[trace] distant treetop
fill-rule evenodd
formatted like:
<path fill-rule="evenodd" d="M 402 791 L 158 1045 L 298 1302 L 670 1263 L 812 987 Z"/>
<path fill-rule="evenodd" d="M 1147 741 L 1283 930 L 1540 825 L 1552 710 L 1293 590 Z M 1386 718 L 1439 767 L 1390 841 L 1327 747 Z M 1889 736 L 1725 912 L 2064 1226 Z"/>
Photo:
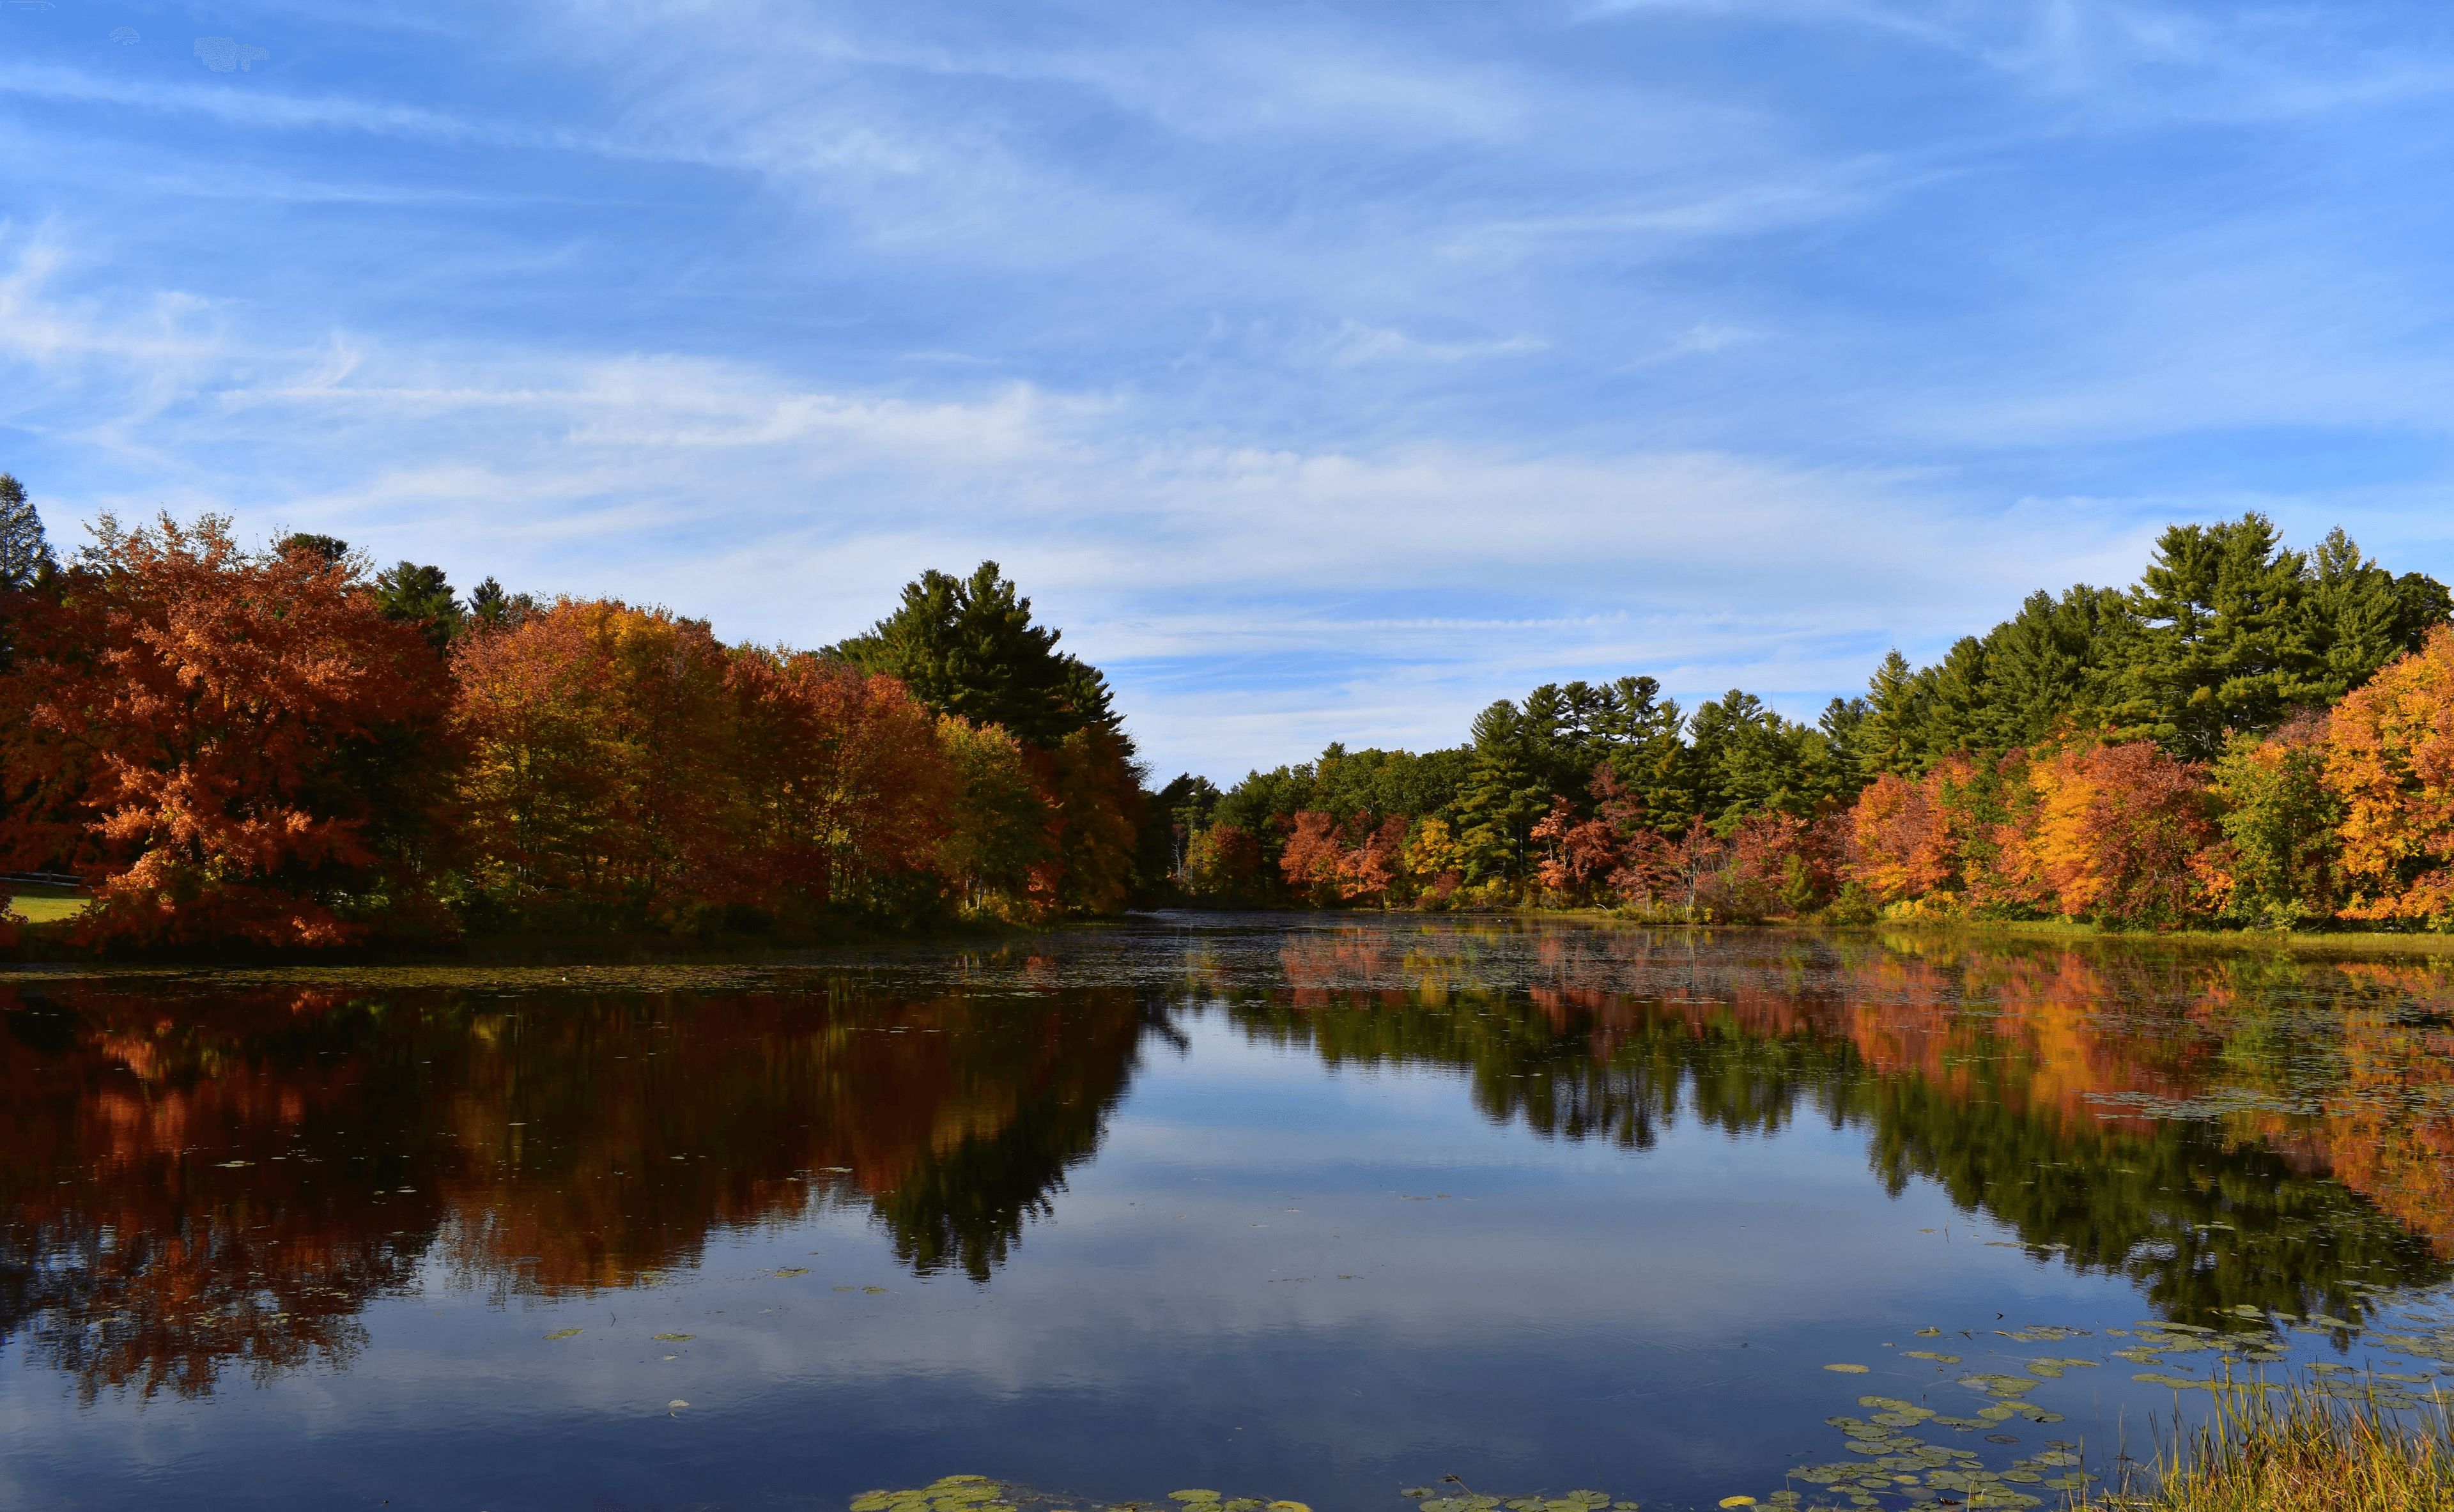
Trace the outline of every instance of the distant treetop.
<path fill-rule="evenodd" d="M 996 724 L 1026 742 L 1047 747 L 1084 728 L 1117 732 L 1118 722 L 1103 675 L 1076 655 L 1056 650 L 1061 632 L 1032 623 L 1031 605 L 995 561 L 984 561 L 967 580 L 931 569 L 903 589 L 900 606 L 869 632 L 831 647 L 830 654 L 867 672 L 894 675 L 930 709 L 982 724 Z"/>

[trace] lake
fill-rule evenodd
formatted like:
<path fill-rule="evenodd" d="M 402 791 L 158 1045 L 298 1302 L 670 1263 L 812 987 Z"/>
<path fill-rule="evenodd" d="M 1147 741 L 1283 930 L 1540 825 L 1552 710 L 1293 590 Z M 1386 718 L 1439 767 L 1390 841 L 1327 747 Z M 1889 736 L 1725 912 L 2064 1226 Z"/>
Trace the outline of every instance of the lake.
<path fill-rule="evenodd" d="M 1666 1512 L 1751 1495 L 1766 1505 L 2058 1504 L 2079 1477 L 2147 1456 L 2228 1372 L 2419 1401 L 2454 1376 L 2454 970 L 2444 962 L 2212 954 L 2151 942 L 1921 934 L 1653 930 L 1412 917 L 1168 915 L 1018 939 L 744 966 L 10 973 L 0 983 L 0 1503 L 12 1507 L 821 1508 L 964 1472 L 1013 1482 L 1047 1507 L 1156 1503 L 1189 1488 L 1362 1510 L 1585 1490 Z"/>

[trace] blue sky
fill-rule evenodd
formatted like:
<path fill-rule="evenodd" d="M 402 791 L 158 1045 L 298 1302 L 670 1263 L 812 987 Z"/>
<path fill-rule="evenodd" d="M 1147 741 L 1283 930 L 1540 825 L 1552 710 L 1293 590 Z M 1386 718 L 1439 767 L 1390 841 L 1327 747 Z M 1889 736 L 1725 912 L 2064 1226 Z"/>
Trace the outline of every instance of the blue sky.
<path fill-rule="evenodd" d="M 536 592 L 607 593 L 706 616 L 726 638 L 819 644 L 866 625 L 917 570 L 998 559 L 1113 682 L 1154 766 L 1221 776 L 1349 744 L 1451 744 L 1480 704 L 1547 680 L 1648 672 L 1691 700 L 1739 684 L 1799 715 L 1858 688 L 1887 646 L 1924 659 L 2040 587 L 2132 579 L 2162 523 L 2267 510 L 2303 544 L 2340 521 L 2388 566 L 2454 577 L 2447 474 L 2454 11 L 2414 4 L 2265 6 L 2019 0 L 1687 0 L 1009 5 L 272 0 L 227 7 L 0 0 L 0 465 L 24 478 L 64 545 L 97 513 L 226 511 L 252 536 L 288 525 Z"/>

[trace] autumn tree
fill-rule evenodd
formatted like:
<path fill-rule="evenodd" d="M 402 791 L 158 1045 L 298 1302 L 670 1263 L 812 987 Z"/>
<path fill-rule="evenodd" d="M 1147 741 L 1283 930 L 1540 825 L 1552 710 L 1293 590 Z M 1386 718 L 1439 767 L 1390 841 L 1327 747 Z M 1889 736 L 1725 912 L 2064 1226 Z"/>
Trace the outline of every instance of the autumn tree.
<path fill-rule="evenodd" d="M 2038 798 L 2033 809 L 2005 829 L 2003 868 L 2019 897 L 2064 915 L 2132 926 L 2169 927 L 2204 912 L 2209 898 L 2199 858 L 2215 835 L 2204 766 L 2176 760 L 2147 741 L 2099 743 L 2076 741 L 2037 759 L 2025 775 Z"/>
<path fill-rule="evenodd" d="M 1142 770 L 1133 757 L 1131 745 L 1118 731 L 1092 723 L 1068 734 L 1045 754 L 1043 772 L 1053 857 L 1036 889 L 1059 910 L 1098 915 L 1119 912 L 1131 898 L 1136 886 L 1136 861 L 1142 804 Z"/>
<path fill-rule="evenodd" d="M 950 768 L 953 783 L 952 807 L 938 859 L 939 870 L 955 887 L 961 906 L 972 913 L 1020 919 L 1032 913 L 1031 887 L 1036 870 L 1053 855 L 1047 797 L 1033 770 L 1038 756 L 999 726 L 977 726 L 952 715 L 938 718 L 937 745 Z"/>
<path fill-rule="evenodd" d="M 1180 883 L 1185 874 L 1188 849 L 1193 837 L 1212 822 L 1224 795 L 1206 777 L 1188 773 L 1179 775 L 1155 795 L 1151 806 L 1164 826 L 1162 871 L 1156 874 Z"/>
<path fill-rule="evenodd" d="M 733 653 L 724 674 L 733 728 L 723 735 L 729 811 L 718 816 L 719 845 L 697 865 L 696 884 L 708 904 L 750 905 L 791 916 L 826 905 L 904 922 L 934 913 L 944 886 L 939 866 L 952 833 L 963 775 L 941 743 L 940 723 L 897 681 L 814 655 L 745 648 Z"/>
<path fill-rule="evenodd" d="M 2004 873 L 2004 836 L 2015 832 L 2035 796 L 2026 780 L 2029 754 L 2017 748 L 2000 755 L 1956 752 L 1942 757 L 1914 780 L 1890 774 L 1880 775 L 1859 796 L 1846 820 L 1848 859 L 1834 859 L 1841 880 L 1854 882 L 1881 902 L 1921 901 L 1923 911 L 1951 915 L 2021 906 L 2025 886 Z"/>
<path fill-rule="evenodd" d="M 555 927 L 643 927 L 696 897 L 704 866 L 724 838 L 732 734 L 727 654 L 703 622 L 610 600 L 564 600 L 514 628 L 472 635 L 454 651 L 459 694 L 454 724 L 473 750 L 464 784 L 473 880 L 489 904 Z"/>
<path fill-rule="evenodd" d="M 1934 800 L 1930 781 L 1908 779 L 1890 770 L 1881 770 L 1860 796 L 1851 812 L 1857 856 L 1850 877 L 1881 901 L 1895 902 L 1941 891 L 1958 892 L 1959 859 L 1943 808 Z"/>
<path fill-rule="evenodd" d="M 2396 662 L 2338 704 L 2327 718 L 2323 740 L 2324 786 L 2343 804 L 2341 865 L 2349 896 L 2343 912 L 2353 918 L 2423 920 L 2440 928 L 2454 920 L 2454 629 L 2441 625 L 2430 632 L 2422 650 Z"/>
<path fill-rule="evenodd" d="M 1266 884 L 1262 847 L 1254 836 L 1237 825 L 1221 820 L 1197 833 L 1189 845 L 1185 871 L 1186 887 L 1197 897 L 1227 902 L 1254 902 L 1263 896 Z"/>
<path fill-rule="evenodd" d="M 95 904 L 78 919 L 77 934 L 90 940 L 162 946 L 235 939 L 273 945 L 341 943 L 363 936 L 373 919 L 395 931 L 432 926 L 425 905 L 439 862 L 437 819 L 450 754 L 447 672 L 413 630 L 385 618 L 350 562 L 297 551 L 244 552 L 217 515 L 185 526 L 166 514 L 154 526 L 128 531 L 105 515 L 91 548 L 60 577 L 55 602 L 19 627 L 18 654 L 0 681 L 0 704 L 9 714 L 0 757 L 8 802 L 0 833 L 10 866 L 74 868 L 94 878 Z"/>
<path fill-rule="evenodd" d="M 1305 809 L 1293 816 L 1292 829 L 1282 847 L 1278 864 L 1289 887 L 1305 899 L 1318 905 L 1335 900 L 1339 895 L 1339 863 L 1343 850 L 1338 823 L 1332 814 Z"/>

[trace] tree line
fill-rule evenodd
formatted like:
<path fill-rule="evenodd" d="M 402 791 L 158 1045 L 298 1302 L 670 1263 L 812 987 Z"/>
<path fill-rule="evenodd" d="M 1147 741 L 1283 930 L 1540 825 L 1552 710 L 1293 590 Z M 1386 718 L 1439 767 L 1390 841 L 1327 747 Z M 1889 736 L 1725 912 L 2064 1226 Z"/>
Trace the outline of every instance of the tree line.
<path fill-rule="evenodd" d="M 2441 925 L 2454 918 L 2454 598 L 2432 577 L 2383 570 L 2338 529 L 2309 552 L 2287 547 L 2264 516 L 2167 529 L 2137 584 L 2031 595 L 2013 616 L 1922 669 L 1891 653 L 1860 696 L 1796 721 L 1739 689 L 1686 711 L 1648 676 L 1547 685 L 1484 708 L 1458 747 L 1420 753 L 1330 746 L 1316 761 L 1251 774 L 1228 791 L 1188 775 L 1152 795 L 1100 672 L 1069 654 L 993 562 L 965 578 L 927 572 L 870 632 L 816 651 L 720 643 L 704 621 L 617 601 L 510 594 L 490 577 L 461 599 L 439 568 L 404 561 L 381 572 L 337 538 L 299 533 L 248 551 L 217 517 L 128 529 L 107 516 L 72 560 L 55 560 L 21 486 L 0 478 L 0 867 L 87 875 L 95 897 L 71 933 L 91 945 L 327 944 L 502 931 L 806 935 L 971 917 L 1034 920 L 1168 900 L 1244 905 L 1601 906 L 1658 919 L 2073 917 L 2123 925 Z"/>
<path fill-rule="evenodd" d="M 2135 585 L 2033 594 L 2013 616 L 1921 668 L 1892 652 L 1859 697 L 1833 699 L 1813 724 L 1788 718 L 1739 689 L 1686 712 L 1649 676 L 1546 685 L 1481 711 L 1461 746 L 1424 753 L 1328 747 L 1316 761 L 1251 774 L 1230 790 L 1182 776 L 1160 793 L 1180 887 L 1209 901 L 1426 907 L 1602 906 L 1651 918 L 1698 920 L 1780 917 L 2074 917 L 2128 927 L 2204 923 L 2302 928 L 2343 919 L 2403 929 L 2454 924 L 2454 600 L 2433 577 L 2386 572 L 2338 528 L 2310 552 L 2287 548 L 2271 521 L 2252 512 L 2238 520 L 2167 528 Z"/>
<path fill-rule="evenodd" d="M 992 561 L 966 578 L 926 573 L 870 632 L 816 651 L 719 642 L 705 621 L 616 600 L 513 595 L 490 577 L 462 600 L 438 568 L 403 561 L 384 572 L 333 537 L 298 533 L 251 551 L 215 516 L 128 528 L 105 515 L 86 550 L 57 560 L 14 478 L 0 479 L 0 870 L 76 873 L 93 895 L 69 937 L 92 947 L 320 946 L 507 932 L 814 936 L 968 917 L 1029 920 L 1116 910 L 1165 871 L 1164 835 L 1145 849 L 1143 773 L 1099 671 L 1066 652 Z"/>

